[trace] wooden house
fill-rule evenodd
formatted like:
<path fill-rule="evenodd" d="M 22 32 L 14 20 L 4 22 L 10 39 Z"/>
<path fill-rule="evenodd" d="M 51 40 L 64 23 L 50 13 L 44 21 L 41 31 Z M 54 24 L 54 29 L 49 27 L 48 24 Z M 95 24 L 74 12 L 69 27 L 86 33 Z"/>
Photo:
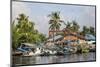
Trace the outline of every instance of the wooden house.
<path fill-rule="evenodd" d="M 58 36 L 53 34 L 56 33 L 64 33 L 63 37 L 57 39 L 54 41 L 58 41 L 62 42 L 67 41 L 72 41 L 74 42 L 78 41 L 76 42 L 80 44 L 81 43 L 86 43 L 85 38 L 85 37 L 79 34 L 77 33 L 79 32 L 73 32 L 68 29 L 62 29 L 64 30 L 51 31 L 49 31 L 49 37 L 54 36 Z"/>

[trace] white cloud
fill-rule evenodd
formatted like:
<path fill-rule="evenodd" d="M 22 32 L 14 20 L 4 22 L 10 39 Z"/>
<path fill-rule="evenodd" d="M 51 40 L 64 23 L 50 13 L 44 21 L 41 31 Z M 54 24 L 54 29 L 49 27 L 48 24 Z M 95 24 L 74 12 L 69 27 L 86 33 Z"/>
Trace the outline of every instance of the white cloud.
<path fill-rule="evenodd" d="M 12 2 L 12 21 L 16 19 L 17 18 L 19 14 L 23 13 L 27 16 L 29 16 L 29 20 L 33 21 L 35 24 L 35 29 L 38 29 L 40 31 L 38 32 L 43 32 L 45 34 L 46 33 L 47 35 L 48 31 L 47 33 L 48 29 L 47 27 L 48 27 L 47 21 L 48 21 L 47 17 L 39 15 L 34 15 L 32 12 L 31 8 L 28 7 L 28 4 L 21 2 Z M 45 30 L 44 28 L 45 25 Z M 39 19 L 39 20 L 38 21 L 38 19 Z"/>
<path fill-rule="evenodd" d="M 23 2 L 12 2 L 12 20 L 15 20 L 16 16 L 17 18 L 19 14 L 23 13 L 28 16 L 31 14 L 29 13 L 31 13 L 29 8 L 27 8 L 27 4 L 26 6 Z"/>

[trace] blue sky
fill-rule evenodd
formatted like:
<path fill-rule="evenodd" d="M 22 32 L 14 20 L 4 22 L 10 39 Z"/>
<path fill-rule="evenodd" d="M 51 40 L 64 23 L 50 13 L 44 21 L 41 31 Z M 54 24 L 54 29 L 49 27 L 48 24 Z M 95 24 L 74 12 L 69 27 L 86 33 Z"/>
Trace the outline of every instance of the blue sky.
<path fill-rule="evenodd" d="M 96 27 L 95 26 L 95 7 L 93 6 L 84 6 L 68 5 L 52 4 L 41 3 L 37 3 L 21 2 L 12 2 L 12 20 L 15 20 L 16 16 L 17 18 L 19 14 L 22 13 L 27 14 L 25 15 L 29 16 L 29 19 L 35 23 L 35 28 L 39 30 L 39 32 L 43 33 L 47 35 L 48 33 L 49 24 L 48 26 L 49 17 L 46 17 L 53 11 L 60 11 L 60 15 L 61 19 L 65 21 L 67 24 L 67 20 L 68 21 L 76 20 L 80 26 L 82 28 L 84 25 L 89 27 L 90 26 Z M 65 27 L 63 24 L 62 25 L 61 29 Z"/>

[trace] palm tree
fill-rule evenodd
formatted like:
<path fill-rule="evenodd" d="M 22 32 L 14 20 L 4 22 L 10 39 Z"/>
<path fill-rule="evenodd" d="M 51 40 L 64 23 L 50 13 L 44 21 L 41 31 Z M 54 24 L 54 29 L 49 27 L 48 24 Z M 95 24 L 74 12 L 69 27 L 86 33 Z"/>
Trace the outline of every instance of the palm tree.
<path fill-rule="evenodd" d="M 90 27 L 90 34 L 94 35 L 94 37 L 96 33 L 95 32 L 95 28 L 91 26 Z"/>
<path fill-rule="evenodd" d="M 73 26 L 72 27 L 72 31 L 74 32 L 78 32 L 80 27 L 76 21 L 72 21 Z"/>
<path fill-rule="evenodd" d="M 83 29 L 81 33 L 84 37 L 86 35 L 84 34 L 89 34 L 90 32 L 89 28 L 87 26 L 83 26 Z"/>
<path fill-rule="evenodd" d="M 76 21 L 69 22 L 68 20 L 67 25 L 65 22 L 64 25 L 66 25 L 66 29 L 67 29 L 73 32 L 78 32 L 80 27 Z"/>
<path fill-rule="evenodd" d="M 67 29 L 71 29 L 71 24 L 73 24 L 68 21 L 66 25 L 65 23 Z"/>
<path fill-rule="evenodd" d="M 60 17 L 60 12 L 53 12 L 47 16 L 50 17 L 49 23 L 50 25 L 49 30 L 56 31 L 60 29 L 61 23 L 59 22 L 63 22 Z M 53 31 L 53 42 L 54 40 L 54 36 L 56 33 L 57 32 L 54 33 Z"/>

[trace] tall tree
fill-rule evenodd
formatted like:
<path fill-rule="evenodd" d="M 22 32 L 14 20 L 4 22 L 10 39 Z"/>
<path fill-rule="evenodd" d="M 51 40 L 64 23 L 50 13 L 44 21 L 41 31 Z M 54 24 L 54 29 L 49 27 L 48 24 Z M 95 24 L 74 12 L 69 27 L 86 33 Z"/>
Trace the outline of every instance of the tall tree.
<path fill-rule="evenodd" d="M 35 26 L 34 22 L 32 22 L 27 18 L 29 17 L 24 14 L 20 14 L 17 19 L 17 22 L 13 22 L 12 25 L 12 48 L 16 49 L 19 45 L 20 46 L 21 43 L 27 43 L 25 42 L 30 43 L 34 43 L 43 42 L 44 37 L 45 38 L 44 34 L 39 33 L 38 30 L 34 29 L 34 24 Z"/>
<path fill-rule="evenodd" d="M 91 34 L 95 36 L 96 35 L 95 30 L 95 28 L 91 26 L 90 27 L 90 34 Z"/>
<path fill-rule="evenodd" d="M 60 21 L 61 22 L 63 22 L 60 17 L 60 12 L 53 12 L 47 16 L 50 17 L 49 23 L 50 25 L 49 29 L 53 31 L 55 31 L 59 30 L 61 25 Z M 53 32 L 53 42 L 54 40 L 54 35 L 57 33 L 55 32 L 55 33 Z"/>
<path fill-rule="evenodd" d="M 66 26 L 66 28 L 71 29 L 71 24 L 68 20 L 67 24 L 65 24 Z"/>
<path fill-rule="evenodd" d="M 72 21 L 73 26 L 72 27 L 72 31 L 74 32 L 78 32 L 80 27 L 76 21 Z"/>
<path fill-rule="evenodd" d="M 34 23 L 30 21 L 29 22 L 28 16 L 23 15 L 25 14 L 20 14 L 18 18 L 17 17 L 17 22 L 14 22 L 12 24 L 12 28 L 13 26 L 12 31 L 12 36 L 13 40 L 12 41 L 12 45 L 14 49 L 18 47 L 21 43 L 26 42 L 31 42 L 32 43 L 33 42 L 32 35 L 34 31 Z M 16 23 L 16 25 L 14 24 Z"/>
<path fill-rule="evenodd" d="M 68 20 L 67 24 L 65 24 L 67 29 L 68 29 L 73 32 L 78 32 L 80 28 L 79 24 L 75 21 L 69 22 Z"/>
<path fill-rule="evenodd" d="M 89 28 L 87 26 L 83 26 L 83 31 L 80 33 L 85 36 L 85 34 L 89 34 L 90 32 Z"/>

